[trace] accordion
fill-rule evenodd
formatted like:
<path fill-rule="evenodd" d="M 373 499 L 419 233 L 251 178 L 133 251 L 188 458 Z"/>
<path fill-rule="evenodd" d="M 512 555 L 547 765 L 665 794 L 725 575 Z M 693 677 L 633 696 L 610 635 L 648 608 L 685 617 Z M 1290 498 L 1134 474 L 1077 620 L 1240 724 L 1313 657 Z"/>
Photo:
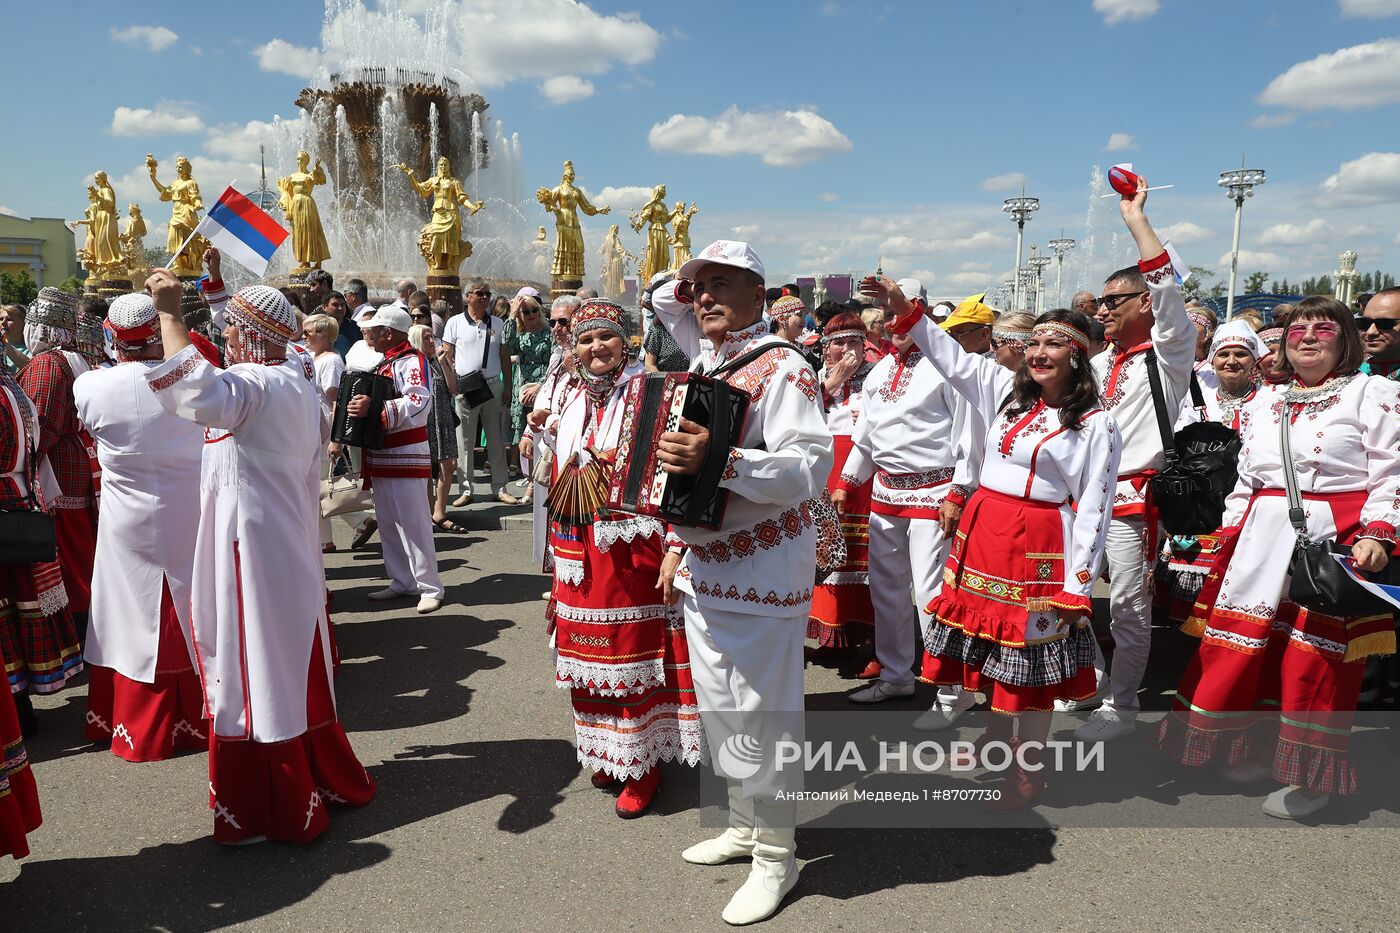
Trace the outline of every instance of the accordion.
<path fill-rule="evenodd" d="M 695 372 L 649 374 L 632 379 L 627 386 L 627 394 L 608 498 L 609 509 L 654 517 L 681 526 L 718 529 L 722 523 L 729 492 L 719 486 L 731 449 L 741 437 L 750 401 L 749 394 L 721 380 Z M 665 473 L 656 451 L 663 433 L 678 431 L 683 417 L 710 430 L 710 442 L 706 460 L 697 476 Z"/>
<path fill-rule="evenodd" d="M 382 419 L 382 414 L 385 402 L 396 395 L 392 378 L 363 371 L 347 370 L 342 377 L 331 427 L 331 439 L 337 443 L 378 451 L 382 446 L 385 434 Z M 351 417 L 347 410 L 350 399 L 357 395 L 364 395 L 369 397 L 369 410 L 363 417 Z"/>

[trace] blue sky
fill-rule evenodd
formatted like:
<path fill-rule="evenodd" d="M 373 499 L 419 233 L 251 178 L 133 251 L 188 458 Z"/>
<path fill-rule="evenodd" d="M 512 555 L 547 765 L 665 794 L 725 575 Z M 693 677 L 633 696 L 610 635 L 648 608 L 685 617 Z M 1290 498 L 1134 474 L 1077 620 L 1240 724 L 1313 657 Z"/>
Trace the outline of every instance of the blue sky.
<path fill-rule="evenodd" d="M 637 204 L 641 189 L 665 181 L 669 198 L 700 202 L 691 232 L 697 247 L 718 236 L 751 238 L 775 279 L 816 272 L 869 271 L 882 254 L 889 272 L 922 274 L 937 294 L 961 294 L 994 286 L 1010 274 L 1015 229 L 999 208 L 1022 180 L 1043 207 L 1027 228 L 1027 248 L 1061 233 L 1085 242 L 1090 168 L 1130 160 L 1154 182 L 1177 185 L 1152 197 L 1148 212 L 1189 261 L 1225 274 L 1233 207 L 1215 183 L 1220 172 L 1246 161 L 1269 171 L 1269 181 L 1245 207 L 1242 269 L 1295 279 L 1334 270 L 1339 250 L 1357 249 L 1360 268 L 1399 272 L 1400 122 L 1400 0 L 1317 0 L 1283 3 L 1240 0 L 1090 0 L 873 3 L 715 0 L 706 4 L 573 3 L 569 0 L 406 0 L 395 7 L 445 12 L 461 35 L 453 61 L 477 80 L 494 116 L 522 138 L 526 189 L 557 182 L 560 161 L 571 157 L 588 192 L 612 195 L 616 215 Z M 55 2 L 14 11 L 26 24 L 8 50 L 9 74 L 26 78 L 5 92 L 9 144 L 0 149 L 0 207 L 24 215 L 81 217 L 85 177 L 102 167 L 117 181 L 119 201 L 142 200 L 153 226 L 164 219 L 141 165 L 145 153 L 192 155 L 207 199 L 234 175 L 249 182 L 246 142 L 261 121 L 296 115 L 293 100 L 323 56 L 321 0 L 247 0 L 239 4 Z M 1066 276 L 1077 285 L 1133 258 L 1107 200 L 1093 211 L 1093 249 L 1071 252 Z M 587 225 L 590 251 L 602 231 Z"/>

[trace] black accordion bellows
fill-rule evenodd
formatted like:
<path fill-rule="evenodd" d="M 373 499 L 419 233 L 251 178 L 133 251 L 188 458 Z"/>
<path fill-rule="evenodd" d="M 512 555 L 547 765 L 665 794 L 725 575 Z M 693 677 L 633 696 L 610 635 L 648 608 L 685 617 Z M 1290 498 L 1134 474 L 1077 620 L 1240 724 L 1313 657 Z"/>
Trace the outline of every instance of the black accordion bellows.
<path fill-rule="evenodd" d="M 342 377 L 331 429 L 331 438 L 334 442 L 376 451 L 382 447 L 385 434 L 382 419 L 382 414 L 385 402 L 394 396 L 394 384 L 389 377 L 363 371 L 347 370 Z M 350 400 L 357 395 L 369 396 L 369 410 L 365 416 L 356 418 L 349 416 L 347 409 Z"/>

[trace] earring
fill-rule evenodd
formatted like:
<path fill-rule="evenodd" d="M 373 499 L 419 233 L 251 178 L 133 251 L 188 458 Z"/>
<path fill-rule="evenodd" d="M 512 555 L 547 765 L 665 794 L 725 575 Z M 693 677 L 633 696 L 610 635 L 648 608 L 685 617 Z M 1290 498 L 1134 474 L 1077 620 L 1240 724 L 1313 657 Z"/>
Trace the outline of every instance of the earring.
<path fill-rule="evenodd" d="M 1077 370 L 1079 367 L 1079 359 L 1077 354 L 1073 354 L 1069 362 L 1072 369 Z"/>

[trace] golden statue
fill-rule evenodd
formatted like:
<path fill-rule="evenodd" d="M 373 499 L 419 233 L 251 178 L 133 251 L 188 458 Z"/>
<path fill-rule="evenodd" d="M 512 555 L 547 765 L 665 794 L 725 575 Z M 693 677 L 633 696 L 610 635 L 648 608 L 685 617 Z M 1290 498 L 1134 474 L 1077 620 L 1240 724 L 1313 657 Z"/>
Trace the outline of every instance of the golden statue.
<path fill-rule="evenodd" d="M 540 204 L 555 215 L 556 242 L 551 274 L 556 277 L 572 280 L 582 280 L 584 273 L 584 247 L 578 219 L 578 209 L 589 216 L 610 214 L 610 207 L 594 208 L 582 191 L 574 186 L 575 173 L 572 161 L 565 161 L 560 185 L 552 189 L 542 187 L 537 190 L 536 197 Z"/>
<path fill-rule="evenodd" d="M 87 244 L 101 276 L 110 278 L 121 277 L 124 272 L 119 237 L 119 225 L 115 194 L 105 171 L 97 171 L 94 176 L 95 203 L 91 207 L 91 212 Z"/>
<path fill-rule="evenodd" d="M 484 202 L 471 202 L 460 181 L 451 175 L 449 159 L 444 156 L 437 160 L 437 174 L 421 183 L 415 177 L 414 170 L 401 163 L 391 167 L 404 173 L 419 196 L 433 199 L 431 220 L 420 230 L 419 245 L 431 273 L 446 276 L 457 276 L 461 262 L 472 255 L 472 245 L 462 238 L 459 206 L 465 206 L 473 215 L 484 206 Z"/>
<path fill-rule="evenodd" d="M 604 298 L 617 299 L 622 297 L 625 289 L 625 279 L 628 261 L 637 261 L 637 257 L 626 250 L 621 243 L 619 235 L 619 224 L 611 225 L 599 251 L 601 258 L 601 291 Z"/>
<path fill-rule="evenodd" d="M 87 185 L 87 193 L 89 202 L 85 212 L 84 219 L 71 222 L 74 227 L 84 227 L 88 228 L 83 244 L 78 247 L 76 254 L 78 261 L 87 273 L 89 279 L 96 281 L 99 275 L 99 268 L 94 254 L 95 240 L 92 231 L 95 215 L 98 208 L 99 196 L 95 185 Z"/>
<path fill-rule="evenodd" d="M 279 205 L 291 229 L 292 253 L 297 265 L 291 272 L 295 274 L 321 268 L 321 263 L 331 257 L 313 193 L 314 186 L 327 184 L 327 179 L 320 159 L 316 159 L 314 171 L 308 171 L 311 156 L 304 149 L 297 154 L 297 171 L 278 179 L 276 183 L 280 193 Z"/>
<path fill-rule="evenodd" d="M 208 243 L 202 236 L 194 236 L 181 252 L 181 247 L 191 235 L 199 222 L 199 213 L 204 207 L 197 183 L 192 176 L 192 167 L 188 159 L 182 156 L 176 159 L 177 178 L 167 187 L 157 180 L 158 163 L 152 154 L 147 154 L 146 163 L 152 182 L 159 194 L 161 202 L 172 202 L 172 212 L 167 234 L 167 251 L 173 256 L 169 267 L 178 277 L 198 277 L 201 273 L 201 260 Z"/>
<path fill-rule="evenodd" d="M 648 226 L 647 241 L 639 273 L 639 287 L 645 288 L 655 274 L 670 268 L 670 238 L 666 226 L 672 217 L 665 202 L 666 188 L 663 184 L 655 187 L 650 200 L 637 212 L 629 216 L 630 223 L 634 231 L 640 232 L 644 224 Z"/>
<path fill-rule="evenodd" d="M 147 229 L 139 204 L 131 203 L 128 207 L 128 222 L 125 230 L 120 236 L 125 266 L 133 281 L 143 280 L 149 271 L 145 254 L 144 239 Z"/>
<path fill-rule="evenodd" d="M 689 228 L 692 218 L 698 211 L 698 205 L 692 202 L 688 210 L 684 201 L 677 201 L 670 218 L 673 226 L 673 233 L 669 241 L 672 247 L 671 260 L 671 268 L 678 269 L 687 261 L 692 258 Z"/>

